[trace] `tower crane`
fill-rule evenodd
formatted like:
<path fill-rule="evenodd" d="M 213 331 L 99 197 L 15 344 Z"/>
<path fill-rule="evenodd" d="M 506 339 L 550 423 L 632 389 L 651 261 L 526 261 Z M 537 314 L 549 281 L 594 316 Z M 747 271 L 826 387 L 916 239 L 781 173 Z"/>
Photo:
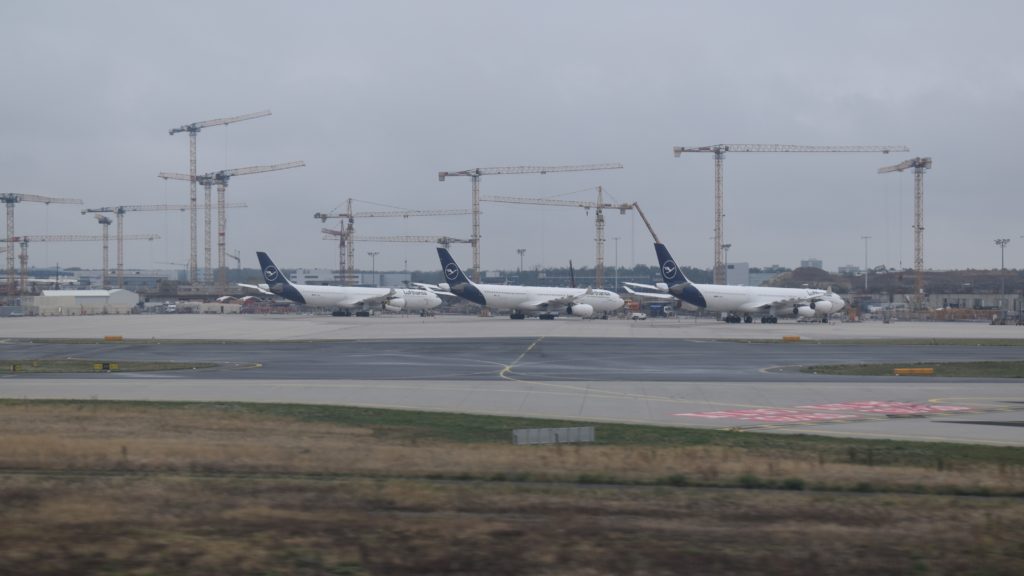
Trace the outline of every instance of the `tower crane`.
<path fill-rule="evenodd" d="M 190 244 L 189 281 L 193 284 L 197 284 L 197 231 L 196 224 L 197 186 L 196 135 L 204 128 L 228 124 L 271 115 L 270 109 L 262 111 L 238 116 L 201 121 L 170 129 L 168 134 L 173 135 L 180 132 L 189 132 L 189 167 L 190 195 Z"/>
<path fill-rule="evenodd" d="M 235 176 L 283 170 L 306 166 L 303 160 L 270 165 L 261 165 L 222 170 L 201 175 L 194 178 L 192 176 L 178 173 L 160 173 L 159 177 L 166 179 L 186 180 L 194 182 L 199 181 L 217 184 L 218 190 L 217 206 L 218 220 L 218 262 L 217 283 L 220 287 L 226 285 L 226 259 L 225 255 L 226 237 L 226 223 L 225 200 L 228 181 Z M 208 232 L 206 247 L 206 261 L 209 262 L 210 245 Z M 206 208 L 209 214 L 209 203 Z M 206 276 L 209 277 L 209 269 Z"/>
<path fill-rule="evenodd" d="M 109 261 L 109 225 L 113 222 L 107 215 L 96 213 L 94 216 L 102 227 L 102 263 L 101 284 L 102 288 L 106 289 L 108 285 Z"/>
<path fill-rule="evenodd" d="M 450 248 L 451 244 L 460 243 L 471 243 L 471 240 L 465 239 L 454 238 L 442 235 L 396 235 L 392 236 L 362 236 L 354 237 L 352 241 L 365 242 L 385 242 L 408 243 L 425 243 L 436 244 L 446 248 Z M 325 228 L 321 228 L 321 232 L 325 234 L 325 239 L 332 239 L 345 233 L 344 231 Z"/>
<path fill-rule="evenodd" d="M 343 231 L 333 231 L 339 239 L 339 272 L 342 285 L 349 285 L 354 278 L 354 255 L 355 251 L 354 224 L 354 218 L 400 217 L 404 218 L 413 217 L 465 215 L 472 213 L 468 210 L 461 209 L 406 210 L 384 211 L 368 211 L 354 212 L 352 207 L 353 199 L 349 198 L 346 203 L 346 211 L 340 212 L 322 213 L 318 212 L 313 215 L 323 223 L 330 218 L 338 218 L 348 220 Z"/>
<path fill-rule="evenodd" d="M 82 204 L 82 199 L 58 198 L 29 194 L 9 193 L 0 194 L 0 201 L 6 205 L 6 238 L 10 241 L 14 236 L 14 205 L 20 202 L 37 202 L 47 204 Z M 13 295 L 17 288 L 14 276 L 14 250 L 7 250 L 7 266 L 8 292 Z"/>
<path fill-rule="evenodd" d="M 726 280 L 724 258 L 723 204 L 724 200 L 723 179 L 723 160 L 726 152 L 763 152 L 786 153 L 861 153 L 870 152 L 887 154 L 891 152 L 906 152 L 910 150 L 905 146 L 819 146 L 768 144 L 717 144 L 708 146 L 694 147 L 685 147 L 677 146 L 673 148 L 674 156 L 678 158 L 684 153 L 710 153 L 714 155 L 715 165 L 715 213 L 714 236 L 714 284 L 724 284 Z"/>
<path fill-rule="evenodd" d="M 25 235 L 1 239 L 0 242 L 18 243 L 21 249 L 19 257 L 21 266 L 20 273 L 20 292 L 26 292 L 28 261 L 28 246 L 30 242 L 56 242 L 79 241 L 105 241 L 105 235 Z M 160 235 L 152 234 L 141 234 L 137 235 L 128 235 L 123 238 L 126 240 L 151 240 L 159 239 Z M 9 249 L 9 253 L 13 251 Z"/>
<path fill-rule="evenodd" d="M 473 252 L 473 282 L 480 282 L 480 178 L 484 175 L 515 174 L 545 174 L 555 172 L 570 172 L 602 170 L 623 168 L 622 164 L 618 163 L 565 166 L 524 166 L 477 168 L 453 172 L 443 171 L 438 173 L 439 181 L 444 182 L 449 176 L 461 176 L 470 177 L 472 182 L 472 206 L 473 220 L 471 237 Z"/>
<path fill-rule="evenodd" d="M 171 204 L 159 204 L 155 205 L 126 205 L 107 207 L 83 209 L 81 214 L 95 213 L 99 223 L 103 225 L 104 243 L 103 249 L 104 253 L 104 270 L 103 277 L 104 287 L 106 287 L 108 264 L 107 254 L 108 250 L 109 225 L 111 221 L 108 217 L 106 223 L 98 215 L 106 213 L 115 214 L 117 219 L 116 239 L 117 243 L 117 269 L 118 287 L 123 289 L 123 219 L 125 212 L 148 211 L 184 211 L 189 209 L 189 205 Z M 247 207 L 245 203 L 233 203 L 226 206 L 231 208 L 238 207 Z"/>
<path fill-rule="evenodd" d="M 510 196 L 481 196 L 480 201 L 556 206 L 579 207 L 588 210 L 595 209 L 596 249 L 595 288 L 603 288 L 604 265 L 605 221 L 603 214 L 603 209 L 618 209 L 621 215 L 635 207 L 632 203 L 613 204 L 604 202 L 603 195 L 603 187 L 597 186 L 597 201 L 582 201 L 551 198 L 526 198 Z"/>
<path fill-rule="evenodd" d="M 879 174 L 897 171 L 901 172 L 910 168 L 914 168 L 915 182 L 914 246 L 915 252 L 914 260 L 915 274 L 915 292 L 914 303 L 919 306 L 923 297 L 924 244 L 923 232 L 924 228 L 923 222 L 924 202 L 924 172 L 932 167 L 932 159 L 928 157 L 916 157 L 904 161 L 898 164 L 884 167 L 878 169 Z"/>
<path fill-rule="evenodd" d="M 411 243 L 421 243 L 436 244 L 448 249 L 454 243 L 471 243 L 471 240 L 465 239 L 459 239 L 446 236 L 426 235 L 399 235 L 395 236 L 370 236 L 348 237 L 349 242 L 349 246 L 353 246 L 355 241 L 364 242 L 388 242 Z M 325 234 L 324 239 L 332 239 L 335 237 L 342 237 L 348 233 L 344 230 L 336 230 L 322 227 L 321 232 Z"/>

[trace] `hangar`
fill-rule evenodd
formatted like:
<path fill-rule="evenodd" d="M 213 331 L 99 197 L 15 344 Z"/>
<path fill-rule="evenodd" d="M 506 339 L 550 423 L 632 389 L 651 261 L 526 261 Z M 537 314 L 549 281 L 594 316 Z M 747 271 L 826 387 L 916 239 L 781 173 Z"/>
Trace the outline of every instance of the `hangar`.
<path fill-rule="evenodd" d="M 109 290 L 43 290 L 40 295 L 23 299 L 25 314 L 34 315 L 49 316 L 62 315 L 66 316 L 104 314 L 129 314 L 136 311 L 140 298 L 137 293 L 122 289 L 113 289 Z"/>

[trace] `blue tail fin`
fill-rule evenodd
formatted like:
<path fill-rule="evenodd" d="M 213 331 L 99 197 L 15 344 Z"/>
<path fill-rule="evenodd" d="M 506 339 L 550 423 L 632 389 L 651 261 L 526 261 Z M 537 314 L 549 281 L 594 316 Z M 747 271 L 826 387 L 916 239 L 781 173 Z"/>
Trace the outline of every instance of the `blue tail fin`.
<path fill-rule="evenodd" d="M 450 291 L 455 294 L 482 306 L 486 306 L 486 299 L 477 287 L 471 282 L 451 256 L 448 250 L 442 247 L 437 248 L 445 281 L 449 284 Z"/>
<path fill-rule="evenodd" d="M 442 247 L 438 247 L 437 249 L 440 260 L 445 281 L 451 286 L 470 282 L 459 266 L 454 260 L 448 250 Z"/>
<path fill-rule="evenodd" d="M 282 296 L 290 300 L 301 303 L 305 303 L 305 299 L 301 294 L 288 280 L 284 274 L 273 262 L 265 252 L 257 252 L 257 256 L 259 261 L 264 280 L 267 282 L 269 291 Z"/>
<path fill-rule="evenodd" d="M 677 284 L 690 283 L 690 282 L 674 260 L 664 245 L 660 243 L 655 243 L 655 248 L 661 271 L 662 278 L 670 287 Z"/>
<path fill-rule="evenodd" d="M 697 286 L 690 282 L 683 272 L 678 266 L 664 245 L 660 243 L 654 243 L 661 270 L 661 274 L 664 281 L 668 286 L 669 292 L 684 302 L 700 308 L 707 308 L 707 301 Z"/>

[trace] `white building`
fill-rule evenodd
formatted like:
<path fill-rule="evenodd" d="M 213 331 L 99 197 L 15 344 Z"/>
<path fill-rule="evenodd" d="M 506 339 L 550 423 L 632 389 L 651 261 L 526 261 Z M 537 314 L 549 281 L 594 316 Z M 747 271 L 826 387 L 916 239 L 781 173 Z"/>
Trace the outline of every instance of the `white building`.
<path fill-rule="evenodd" d="M 119 289 L 110 290 L 44 290 L 40 295 L 23 299 L 23 306 L 27 314 L 47 316 L 57 315 L 129 314 L 135 310 L 140 300 L 139 294 L 127 290 Z"/>

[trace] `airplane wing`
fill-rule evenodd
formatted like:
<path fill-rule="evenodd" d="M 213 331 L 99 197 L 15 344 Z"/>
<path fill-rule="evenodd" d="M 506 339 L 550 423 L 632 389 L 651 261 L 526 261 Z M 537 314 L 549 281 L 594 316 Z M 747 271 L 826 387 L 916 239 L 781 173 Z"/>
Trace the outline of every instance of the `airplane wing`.
<path fill-rule="evenodd" d="M 663 292 L 643 292 L 634 290 L 630 285 L 624 285 L 623 288 L 629 294 L 641 297 L 662 300 L 674 300 L 676 296 Z M 649 288 L 655 288 L 657 287 L 651 286 Z M 638 285 L 642 287 L 647 285 Z M 625 283 L 628 284 L 634 284 L 632 283 Z"/>
<path fill-rule="evenodd" d="M 337 305 L 344 307 L 352 307 L 362 305 L 373 305 L 380 304 L 394 298 L 399 293 L 394 289 L 390 289 L 389 293 L 381 294 L 369 294 L 362 297 L 349 298 L 345 298 L 338 301 Z"/>
<path fill-rule="evenodd" d="M 593 294 L 593 288 L 587 288 L 586 290 L 578 294 L 550 298 L 542 300 L 535 300 L 526 302 L 520 305 L 520 308 L 532 310 L 545 310 L 554 307 L 560 307 L 565 306 L 579 302 L 582 297 Z"/>
<path fill-rule="evenodd" d="M 814 298 L 799 297 L 801 298 L 791 297 L 793 298 L 770 299 L 756 300 L 745 303 L 741 308 L 741 312 L 764 312 L 773 309 L 780 309 L 809 304 Z"/>
<path fill-rule="evenodd" d="M 254 290 L 266 295 L 277 296 L 274 293 L 269 291 L 269 286 L 265 284 L 256 285 L 240 283 L 237 283 L 237 286 Z"/>
<path fill-rule="evenodd" d="M 654 285 L 631 282 L 623 282 L 624 287 L 628 286 L 636 288 L 641 288 L 647 290 L 661 292 L 667 292 L 667 286 L 663 284 L 664 285 Z"/>
<path fill-rule="evenodd" d="M 421 289 L 426 290 L 435 294 L 439 296 L 447 296 L 458 297 L 457 295 L 449 291 L 443 290 L 437 285 L 424 283 L 412 282 L 411 285 Z"/>

